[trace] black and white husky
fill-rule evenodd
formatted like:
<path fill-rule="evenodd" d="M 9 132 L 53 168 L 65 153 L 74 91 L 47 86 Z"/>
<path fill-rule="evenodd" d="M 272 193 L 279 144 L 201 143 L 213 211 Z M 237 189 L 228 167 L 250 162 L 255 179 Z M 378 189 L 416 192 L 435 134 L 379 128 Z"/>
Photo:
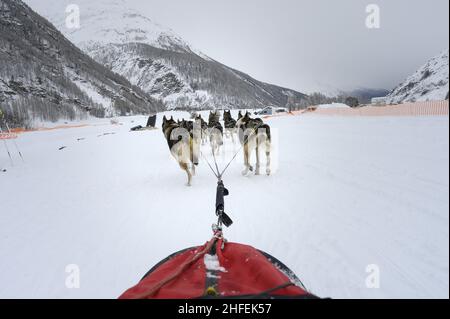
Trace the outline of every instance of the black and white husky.
<path fill-rule="evenodd" d="M 255 175 L 260 175 L 260 169 L 261 165 L 260 160 L 260 148 L 264 147 L 266 156 L 266 173 L 269 177 L 271 173 L 271 133 L 270 126 L 266 124 L 259 118 L 255 119 L 250 118 L 250 114 L 247 112 L 244 116 L 240 115 L 240 119 L 237 121 L 236 125 L 238 132 L 239 139 L 243 147 L 244 155 L 244 162 L 245 168 L 242 174 L 247 175 L 254 170 L 253 166 L 250 163 L 250 158 L 253 151 L 255 151 L 256 157 L 256 164 Z"/>
<path fill-rule="evenodd" d="M 217 155 L 219 152 L 220 148 L 224 143 L 223 138 L 224 130 L 222 125 L 220 122 L 220 115 L 217 110 L 214 112 L 210 112 L 208 124 L 209 139 L 213 154 Z"/>
<path fill-rule="evenodd" d="M 235 141 L 235 137 L 237 134 L 237 126 L 236 128 L 237 121 L 233 119 L 232 115 L 230 110 L 226 110 L 223 115 L 225 131 L 225 137 L 231 139 L 234 145 Z"/>
<path fill-rule="evenodd" d="M 182 125 L 173 120 L 173 118 L 169 119 L 168 120 L 165 115 L 163 119 L 162 130 L 169 147 L 171 154 L 178 163 L 181 169 L 186 172 L 188 178 L 187 185 L 191 187 L 192 178 L 195 174 L 195 167 L 198 163 L 195 152 L 197 148 L 197 143 L 187 128 Z M 184 126 L 188 126 L 188 124 L 184 122 Z"/>

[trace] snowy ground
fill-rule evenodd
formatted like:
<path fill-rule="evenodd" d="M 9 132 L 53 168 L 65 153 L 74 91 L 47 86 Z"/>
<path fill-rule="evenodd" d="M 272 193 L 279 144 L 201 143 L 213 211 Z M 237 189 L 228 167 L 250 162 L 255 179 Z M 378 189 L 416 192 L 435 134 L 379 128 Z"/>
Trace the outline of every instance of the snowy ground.
<path fill-rule="evenodd" d="M 323 297 L 346 298 L 410 298 L 449 297 L 449 123 L 447 117 L 376 118 L 320 117 L 311 115 L 278 117 L 267 121 L 276 129 L 275 160 L 278 164 L 273 176 L 241 177 L 242 155 L 231 166 L 224 181 L 232 194 L 226 199 L 227 210 L 236 223 L 224 233 L 229 240 L 249 244 L 272 254 L 287 264 L 313 293 Z M 185 187 L 186 177 L 170 156 L 160 130 L 131 133 L 129 127 L 147 122 L 143 117 L 121 119 L 123 126 L 112 126 L 107 119 L 94 121 L 92 126 L 62 130 L 26 133 L 17 140 L 25 157 L 25 164 L 16 157 L 12 168 L 1 144 L 0 166 L 9 169 L 0 175 L 0 297 L 65 298 L 114 298 L 136 283 L 148 269 L 174 251 L 206 242 L 211 236 L 210 226 L 214 221 L 215 180 L 205 163 L 201 163 L 191 188 Z M 81 278 L 79 290 L 65 288 L 67 264 L 79 265 Z M 380 289 L 366 288 L 366 266 L 376 264 L 380 271 Z M 221 159 L 230 158 L 234 147 L 230 145 Z"/>
<path fill-rule="evenodd" d="M 342 103 L 333 103 L 329 104 L 325 104 L 319 105 L 317 107 L 318 109 L 322 109 L 339 108 L 351 108 L 347 105 Z"/>

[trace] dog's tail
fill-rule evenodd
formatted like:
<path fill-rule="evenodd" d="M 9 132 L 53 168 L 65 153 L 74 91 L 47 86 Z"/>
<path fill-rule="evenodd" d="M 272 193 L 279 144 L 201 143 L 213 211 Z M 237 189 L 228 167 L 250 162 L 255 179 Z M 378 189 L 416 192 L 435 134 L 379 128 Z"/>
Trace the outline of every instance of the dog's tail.
<path fill-rule="evenodd" d="M 262 124 L 258 130 L 264 130 L 266 134 L 268 141 L 272 141 L 270 140 L 272 139 L 270 126 L 266 124 Z"/>

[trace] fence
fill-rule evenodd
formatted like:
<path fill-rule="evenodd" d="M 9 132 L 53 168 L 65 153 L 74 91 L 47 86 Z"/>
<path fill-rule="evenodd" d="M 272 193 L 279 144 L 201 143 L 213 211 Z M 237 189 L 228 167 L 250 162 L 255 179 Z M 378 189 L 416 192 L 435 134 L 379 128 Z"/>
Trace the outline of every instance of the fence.
<path fill-rule="evenodd" d="M 371 106 L 355 108 L 337 108 L 317 109 L 313 110 L 308 114 L 331 115 L 354 116 L 436 116 L 449 115 L 449 100 L 443 101 L 436 101 L 424 102 L 408 103 L 396 105 L 378 106 Z"/>
<path fill-rule="evenodd" d="M 9 133 L 0 133 L 0 140 L 16 139 L 18 137 L 17 134 Z"/>

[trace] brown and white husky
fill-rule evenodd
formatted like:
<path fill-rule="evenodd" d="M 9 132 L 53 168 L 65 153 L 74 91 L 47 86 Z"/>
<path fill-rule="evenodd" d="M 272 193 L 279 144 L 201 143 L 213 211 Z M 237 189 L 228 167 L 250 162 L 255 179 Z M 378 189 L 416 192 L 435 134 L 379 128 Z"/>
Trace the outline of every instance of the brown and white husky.
<path fill-rule="evenodd" d="M 178 163 L 181 169 L 186 172 L 188 179 L 187 185 L 191 187 L 192 178 L 195 174 L 195 167 L 198 163 L 195 153 L 196 147 L 194 139 L 189 131 L 172 119 L 168 119 L 164 115 L 162 127 L 162 130 L 172 155 Z"/>
<path fill-rule="evenodd" d="M 260 161 L 260 148 L 265 146 L 266 162 L 266 173 L 269 177 L 271 173 L 271 133 L 270 126 L 266 124 L 259 118 L 255 119 L 250 118 L 250 114 L 247 112 L 245 116 L 241 116 L 236 125 L 238 132 L 239 139 L 243 147 L 244 155 L 244 162 L 245 168 L 242 174 L 247 175 L 254 170 L 252 165 L 250 163 L 250 158 L 253 151 L 255 151 L 256 157 L 256 166 L 255 175 L 259 175 L 261 166 Z"/>

